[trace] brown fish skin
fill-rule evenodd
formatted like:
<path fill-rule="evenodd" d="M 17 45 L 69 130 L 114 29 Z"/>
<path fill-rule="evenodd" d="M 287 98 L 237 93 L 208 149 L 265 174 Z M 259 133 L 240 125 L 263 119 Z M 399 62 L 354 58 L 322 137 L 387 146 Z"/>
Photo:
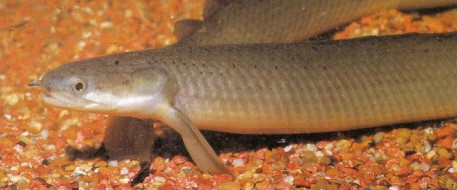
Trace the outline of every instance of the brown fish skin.
<path fill-rule="evenodd" d="M 457 4 L 457 2 L 452 0 L 436 0 L 432 1 L 426 0 L 403 0 L 399 1 L 395 1 L 394 4 L 397 4 L 392 7 L 397 9 L 404 10 L 412 10 L 423 9 L 441 7 L 445 7 L 455 5 Z"/>
<path fill-rule="evenodd" d="M 353 1 L 318 1 L 284 1 L 280 3 L 287 3 L 278 8 L 287 9 L 278 12 L 250 10 L 260 2 L 255 0 L 243 1 L 217 0 L 208 0 L 205 4 L 205 8 L 203 14 L 205 22 L 190 20 L 182 21 L 175 25 L 175 33 L 178 38 L 188 40 L 180 44 L 194 45 L 205 44 L 232 43 L 284 42 L 295 41 L 305 39 L 344 23 L 366 14 L 386 8 L 415 9 L 446 6 L 455 4 L 455 1 L 443 0 L 432 1 L 426 0 L 384 1 L 361 1 L 357 2 Z M 150 160 L 150 146 L 136 146 L 141 143 L 151 144 L 154 137 L 149 135 L 145 135 L 146 131 L 152 132 L 151 126 L 146 122 L 142 122 L 136 119 L 116 116 L 111 119 L 107 127 L 104 142 L 104 146 L 111 158 L 126 158 L 142 160 Z M 273 6 L 278 7 L 277 3 L 272 1 L 262 1 L 264 9 L 272 9 L 267 6 Z M 244 19 L 242 19 L 236 17 L 232 20 L 226 20 L 241 12 Z M 284 15 L 289 18 L 280 20 L 272 14 Z M 343 17 L 341 15 L 336 18 L 331 18 L 335 13 L 340 14 L 348 14 Z M 298 9 L 302 5 L 307 5 L 305 10 Z M 345 6 L 335 7 L 331 5 L 345 4 Z M 328 3 L 328 6 L 321 5 L 320 3 Z M 392 2 L 401 2 L 395 6 Z M 331 13 L 320 16 L 319 13 Z M 234 29 L 235 35 L 228 29 Z M 362 8 L 353 9 L 360 5 Z M 295 15 L 297 11 L 302 14 Z M 294 30 L 288 30 L 291 26 Z M 231 16 L 226 18 L 226 14 Z M 284 24 L 284 20 L 289 21 Z M 321 18 L 323 21 L 316 20 Z M 239 3 L 235 5 L 230 3 Z M 303 11 L 307 11 L 305 15 Z"/>
<path fill-rule="evenodd" d="M 181 135 L 193 159 L 202 170 L 217 173 L 227 171 L 198 129 L 251 134 L 312 133 L 355 129 L 418 121 L 447 118 L 457 116 L 457 95 L 454 88 L 457 84 L 457 33 L 436 35 L 415 35 L 393 36 L 336 41 L 323 41 L 293 44 L 223 45 L 215 46 L 178 46 L 160 49 L 126 53 L 84 60 L 64 65 L 44 75 L 39 85 L 43 90 L 43 100 L 47 103 L 60 107 L 84 111 L 97 112 L 112 115 L 159 120 L 169 125 Z"/>
<path fill-rule="evenodd" d="M 188 21 L 184 20 L 177 23 L 176 32 L 181 38 L 177 44 L 186 45 L 231 44 L 274 43 L 287 43 L 301 41 L 335 28 L 360 17 L 384 9 L 396 9 L 405 10 L 429 8 L 448 6 L 457 4 L 456 0 L 439 0 L 435 1 L 425 0 L 408 0 L 404 1 L 390 0 L 304 0 L 290 0 L 286 1 L 268 0 L 252 0 L 214 1 L 208 3 L 204 13 L 205 17 L 203 22 L 198 24 L 193 20 Z"/>

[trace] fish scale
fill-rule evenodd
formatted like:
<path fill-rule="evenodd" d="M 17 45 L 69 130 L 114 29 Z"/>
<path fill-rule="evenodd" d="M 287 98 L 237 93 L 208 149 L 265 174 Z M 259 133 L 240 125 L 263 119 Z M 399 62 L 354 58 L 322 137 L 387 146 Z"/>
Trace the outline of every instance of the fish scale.
<path fill-rule="evenodd" d="M 456 56 L 452 45 L 456 44 L 452 37 L 441 42 L 444 47 L 437 47 L 438 41 L 428 35 L 427 40 L 410 37 L 383 37 L 378 40 L 366 39 L 324 44 L 312 43 L 304 45 L 265 45 L 231 46 L 217 46 L 208 51 L 194 47 L 190 53 L 186 48 L 177 48 L 174 54 L 187 57 L 185 59 L 194 62 L 204 62 L 206 66 L 198 69 L 224 72 L 224 75 L 201 75 L 194 72 L 189 72 L 193 77 L 185 76 L 189 68 L 183 67 L 181 72 L 175 75 L 178 80 L 179 90 L 176 107 L 182 110 L 202 129 L 241 133 L 278 133 L 278 130 L 284 133 L 292 133 L 321 132 L 366 127 L 370 125 L 383 125 L 397 123 L 402 120 L 424 120 L 425 118 L 451 116 L 441 112 L 431 113 L 427 110 L 436 109 L 437 103 L 444 104 L 451 103 L 455 105 L 456 100 L 445 101 L 453 93 L 444 89 L 439 89 L 434 98 L 428 89 L 444 88 L 443 84 L 457 84 L 452 75 L 457 73 L 451 69 L 456 63 L 442 57 Z M 224 111 L 220 110 L 230 110 L 226 117 L 214 119 Z M 302 51 L 301 57 L 289 59 L 290 55 Z M 437 48 L 425 51 L 421 48 L 432 45 Z M 237 50 L 241 53 L 234 54 L 223 54 L 227 51 L 232 52 Z M 319 52 L 309 49 L 316 44 Z M 166 70 L 173 70 L 176 68 L 163 65 Z M 314 63 L 306 63 L 301 60 L 314 60 Z M 203 81 L 215 84 L 195 84 Z M 341 59 L 343 54 L 352 60 Z M 223 98 L 218 98 L 219 94 L 214 91 L 224 94 Z M 253 67 L 253 58 L 257 59 L 255 63 L 257 68 Z M 247 83 L 245 75 L 252 76 Z M 313 59 L 306 59 L 306 56 L 314 56 Z M 289 126 L 278 129 L 278 125 Z M 305 119 L 314 116 L 319 119 Z M 194 94 L 189 94 L 190 91 L 198 91 Z M 180 76 L 187 79 L 181 81 Z M 403 48 L 406 43 L 408 49 Z M 373 44 L 377 47 L 368 47 Z M 308 69 L 303 69 L 305 64 Z M 253 83 L 255 88 L 250 87 Z"/>

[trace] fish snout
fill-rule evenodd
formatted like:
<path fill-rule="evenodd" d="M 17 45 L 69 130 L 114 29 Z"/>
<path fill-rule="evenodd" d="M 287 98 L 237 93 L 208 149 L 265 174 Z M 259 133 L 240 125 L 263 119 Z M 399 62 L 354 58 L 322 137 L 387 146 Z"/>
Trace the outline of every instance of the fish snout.
<path fill-rule="evenodd" d="M 35 80 L 29 83 L 28 86 L 31 87 L 36 87 L 41 88 L 43 93 L 45 93 L 49 94 L 53 89 L 50 84 L 45 81 L 47 80 L 40 79 L 39 80 Z"/>
<path fill-rule="evenodd" d="M 35 80 L 31 82 L 27 85 L 30 87 L 40 87 L 41 89 L 43 86 L 45 91 L 50 91 L 51 89 L 48 84 L 47 86 L 46 83 L 43 82 L 43 80 Z"/>

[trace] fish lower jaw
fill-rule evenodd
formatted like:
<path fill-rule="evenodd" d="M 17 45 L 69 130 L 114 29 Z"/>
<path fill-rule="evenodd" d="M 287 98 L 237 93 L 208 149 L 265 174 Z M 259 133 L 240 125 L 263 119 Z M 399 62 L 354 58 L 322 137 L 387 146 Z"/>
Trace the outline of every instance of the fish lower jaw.
<path fill-rule="evenodd" d="M 101 112 L 106 112 L 106 110 L 104 109 L 99 109 L 102 107 L 107 107 L 105 106 L 91 102 L 84 102 L 80 100 L 71 99 L 70 97 L 61 96 L 57 95 L 53 95 L 52 93 L 43 93 L 39 96 L 41 96 L 42 101 L 46 104 L 65 109 L 75 110 L 80 111 Z"/>
<path fill-rule="evenodd" d="M 43 102 L 47 104 L 59 107 L 62 107 L 61 102 L 57 100 L 55 100 L 57 99 L 50 94 L 48 93 L 43 93 L 40 95 Z"/>

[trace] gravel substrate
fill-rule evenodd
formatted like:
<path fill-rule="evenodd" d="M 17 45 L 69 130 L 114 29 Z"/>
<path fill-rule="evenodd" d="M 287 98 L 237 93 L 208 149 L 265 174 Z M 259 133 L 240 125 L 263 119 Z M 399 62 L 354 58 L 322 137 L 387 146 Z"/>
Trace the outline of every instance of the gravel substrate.
<path fill-rule="evenodd" d="M 65 150 L 68 145 L 80 149 L 97 148 L 102 141 L 107 116 L 70 111 L 46 106 L 39 99 L 39 89 L 26 87 L 28 83 L 39 78 L 41 74 L 66 62 L 114 53 L 162 47 L 176 42 L 172 34 L 173 23 L 184 18 L 201 18 L 203 0 L 95 1 L 7 1 L 0 1 L 0 112 L 0 188 L 13 189 L 129 189 L 137 188 L 152 189 L 361 189 L 435 189 L 440 188 L 457 189 L 457 161 L 454 160 L 457 154 L 457 126 L 453 120 L 442 122 L 431 122 L 348 132 L 311 135 L 244 136 L 206 132 L 207 136 L 220 153 L 220 157 L 235 175 L 212 175 L 200 172 L 189 159 L 178 139 L 166 139 L 169 130 L 157 126 L 156 133 L 163 134 L 163 147 L 171 147 L 175 150 L 161 148 L 152 163 L 144 182 L 131 187 L 130 183 L 140 170 L 140 162 L 133 160 L 109 161 L 99 158 L 69 160 Z M 446 32 L 457 31 L 457 9 L 422 13 L 414 12 L 402 13 L 395 10 L 382 11 L 353 22 L 334 35 L 334 39 L 376 35 L 399 34 L 409 32 Z"/>

